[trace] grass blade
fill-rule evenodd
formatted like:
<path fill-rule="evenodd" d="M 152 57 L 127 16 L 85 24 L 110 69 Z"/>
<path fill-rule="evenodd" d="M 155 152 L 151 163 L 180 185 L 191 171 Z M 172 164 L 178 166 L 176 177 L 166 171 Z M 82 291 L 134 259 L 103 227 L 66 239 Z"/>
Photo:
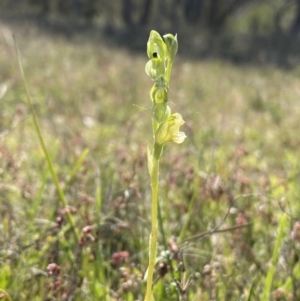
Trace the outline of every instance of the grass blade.
<path fill-rule="evenodd" d="M 35 112 L 33 106 L 26 79 L 21 60 L 21 58 L 17 44 L 16 40 L 14 38 L 18 61 L 20 71 L 23 83 L 25 88 L 27 99 L 28 104 L 32 115 L 35 130 L 37 134 L 40 145 L 42 149 L 49 168 L 50 173 L 58 194 L 60 202 L 65 208 L 68 204 L 62 189 L 59 183 L 58 178 L 53 166 L 52 161 L 45 144 L 40 128 Z M 74 237 L 77 243 L 79 242 L 79 235 L 76 229 L 74 220 L 71 213 L 67 212 L 67 218 L 70 225 L 74 234 Z"/>
<path fill-rule="evenodd" d="M 279 226 L 278 235 L 276 240 L 274 249 L 272 257 L 272 264 L 269 270 L 267 275 L 265 284 L 261 300 L 265 301 L 269 300 L 269 296 L 271 289 L 272 284 L 275 271 L 276 267 L 276 262 L 277 264 L 280 248 L 280 247 L 284 238 L 284 231 L 287 225 L 287 216 L 288 215 L 284 214 L 281 219 Z"/>
<path fill-rule="evenodd" d="M 82 165 L 84 161 L 84 160 L 89 152 L 89 149 L 85 148 L 87 149 L 84 149 L 80 156 L 76 161 L 74 166 L 67 178 L 66 185 L 65 183 L 64 190 L 69 186 L 73 179 L 75 175 Z"/>

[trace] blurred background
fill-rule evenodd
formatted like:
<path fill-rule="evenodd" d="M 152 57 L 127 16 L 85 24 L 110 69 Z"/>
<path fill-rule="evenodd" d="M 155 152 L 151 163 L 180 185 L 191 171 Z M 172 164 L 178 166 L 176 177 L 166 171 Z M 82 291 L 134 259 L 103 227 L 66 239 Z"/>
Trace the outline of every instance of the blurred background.
<path fill-rule="evenodd" d="M 184 258 L 187 275 L 201 275 L 188 290 L 189 300 L 261 300 L 278 235 L 278 226 L 283 213 L 288 213 L 290 225 L 286 228 L 272 292 L 271 300 L 300 300 L 300 190 L 299 137 L 300 119 L 300 68 L 299 62 L 300 0 L 39 0 L 0 0 L 0 288 L 7 291 L 13 300 L 114 300 L 143 300 L 144 288 L 143 276 L 148 266 L 148 240 L 150 228 L 151 193 L 146 161 L 147 146 L 152 144 L 152 105 L 148 94 L 153 83 L 144 71 L 147 60 L 146 45 L 150 30 L 178 35 L 179 50 L 172 70 L 169 103 L 173 113 L 180 112 L 186 122 L 182 128 L 188 137 L 182 145 L 167 144 L 161 164 L 160 187 L 160 224 L 159 255 L 162 264 L 156 275 L 162 279 L 155 286 L 157 300 L 178 301 L 177 295 L 171 295 L 174 287 L 172 271 L 177 271 L 179 257 L 173 256 L 166 268 L 165 254 L 173 254 L 176 237 Z M 16 37 L 33 104 L 44 140 L 80 236 L 80 246 L 73 236 L 66 218 L 66 208 L 61 204 L 37 137 L 19 68 L 12 34 Z M 221 226 L 223 232 L 202 236 Z M 52 270 L 58 266 L 57 275 Z"/>
<path fill-rule="evenodd" d="M 180 37 L 180 54 L 198 58 L 209 57 L 221 57 L 238 63 L 251 61 L 276 63 L 286 67 L 291 67 L 296 64 L 299 47 L 298 39 L 300 28 L 300 0 L 294 0 L 166 0 L 162 1 L 148 0 L 123 0 L 119 1 L 97 0 L 2 0 L 0 4 L 1 12 L 0 16 L 3 21 L 24 22 L 28 21 L 36 23 L 43 30 L 65 35 L 70 38 L 79 32 L 87 34 L 94 30 L 93 39 L 98 38 L 103 42 L 104 37 L 119 46 L 127 46 L 133 51 L 144 51 L 145 39 L 150 29 L 156 29 L 157 31 L 178 33 Z"/>

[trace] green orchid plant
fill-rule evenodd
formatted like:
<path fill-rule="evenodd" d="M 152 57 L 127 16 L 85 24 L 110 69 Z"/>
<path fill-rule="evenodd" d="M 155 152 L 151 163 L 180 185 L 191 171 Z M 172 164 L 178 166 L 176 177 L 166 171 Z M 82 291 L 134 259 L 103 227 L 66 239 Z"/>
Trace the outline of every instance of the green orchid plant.
<path fill-rule="evenodd" d="M 152 292 L 153 276 L 156 259 L 156 252 L 158 232 L 158 197 L 159 175 L 159 161 L 165 144 L 170 141 L 177 143 L 182 143 L 186 137 L 185 133 L 179 131 L 180 127 L 185 123 L 180 113 L 171 113 L 171 108 L 167 105 L 169 92 L 169 86 L 171 71 L 175 56 L 178 50 L 178 46 L 177 35 L 167 34 L 162 37 L 157 31 L 151 30 L 147 46 L 147 54 L 150 59 L 145 66 L 146 74 L 155 82 L 150 91 L 150 97 L 152 101 L 152 124 L 154 143 L 152 152 L 148 147 L 147 160 L 148 158 L 148 168 L 151 180 L 152 198 L 152 207 L 151 218 L 152 230 L 149 243 L 149 263 L 148 270 L 146 274 L 147 284 L 145 301 L 149 301 L 153 300 Z"/>

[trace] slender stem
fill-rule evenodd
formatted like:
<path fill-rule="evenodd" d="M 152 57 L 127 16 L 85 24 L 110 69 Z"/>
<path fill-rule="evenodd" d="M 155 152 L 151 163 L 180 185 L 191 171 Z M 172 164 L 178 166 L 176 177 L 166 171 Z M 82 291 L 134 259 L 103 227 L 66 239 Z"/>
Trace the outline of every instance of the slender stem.
<path fill-rule="evenodd" d="M 147 285 L 146 292 L 145 301 L 152 301 L 152 293 L 153 275 L 155 266 L 156 258 L 157 239 L 158 235 L 158 196 L 159 174 L 159 159 L 162 152 L 163 147 L 155 143 L 153 153 L 153 163 L 151 175 L 152 202 L 152 210 L 151 217 L 152 231 L 150 236 L 149 249 L 149 262 L 147 280 Z"/>

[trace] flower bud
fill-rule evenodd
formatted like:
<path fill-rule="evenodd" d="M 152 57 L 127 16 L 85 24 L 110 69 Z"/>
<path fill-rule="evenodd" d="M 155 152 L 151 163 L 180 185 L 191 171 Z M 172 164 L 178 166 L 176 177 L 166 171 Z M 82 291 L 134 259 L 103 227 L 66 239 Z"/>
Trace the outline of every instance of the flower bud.
<path fill-rule="evenodd" d="M 173 61 L 178 50 L 178 46 L 177 35 L 175 35 L 175 37 L 171 34 L 167 34 L 163 36 L 165 43 L 166 46 L 168 51 L 168 55 L 170 60 Z"/>
<path fill-rule="evenodd" d="M 150 97 L 154 104 L 162 103 L 166 103 L 168 99 L 168 91 L 166 87 L 165 86 L 158 83 L 155 83 L 151 89 L 150 92 Z"/>
<path fill-rule="evenodd" d="M 148 76 L 151 77 L 152 80 L 156 80 L 158 77 L 163 76 L 164 76 L 165 70 L 165 66 L 161 59 L 157 58 L 153 58 L 153 59 L 148 61 L 145 67 L 145 71 Z"/>
<path fill-rule="evenodd" d="M 151 59 L 159 57 L 160 58 L 163 60 L 166 58 L 167 54 L 167 49 L 165 43 L 159 33 L 153 30 L 150 33 L 149 39 L 147 43 L 147 53 L 149 58 Z"/>
<path fill-rule="evenodd" d="M 164 103 L 156 103 L 158 104 L 154 104 L 153 109 L 153 117 L 158 123 L 162 123 L 167 120 L 167 119 L 170 115 L 171 114 L 171 110 L 169 106 L 168 106 Z"/>

